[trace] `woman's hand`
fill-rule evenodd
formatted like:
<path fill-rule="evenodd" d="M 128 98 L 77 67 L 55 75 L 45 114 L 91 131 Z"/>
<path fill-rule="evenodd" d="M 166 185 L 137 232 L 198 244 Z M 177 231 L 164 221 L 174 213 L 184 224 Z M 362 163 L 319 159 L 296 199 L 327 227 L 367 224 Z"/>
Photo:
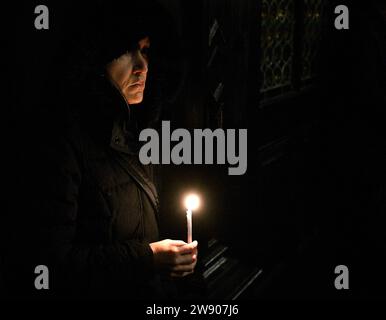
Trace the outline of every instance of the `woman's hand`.
<path fill-rule="evenodd" d="M 167 239 L 158 242 L 150 243 L 150 246 L 153 252 L 154 262 L 156 269 L 166 272 L 173 277 L 183 277 L 190 274 L 194 272 L 197 260 L 197 241 L 193 241 L 192 243 L 187 243 L 183 241 L 179 240 L 173 240 Z"/>

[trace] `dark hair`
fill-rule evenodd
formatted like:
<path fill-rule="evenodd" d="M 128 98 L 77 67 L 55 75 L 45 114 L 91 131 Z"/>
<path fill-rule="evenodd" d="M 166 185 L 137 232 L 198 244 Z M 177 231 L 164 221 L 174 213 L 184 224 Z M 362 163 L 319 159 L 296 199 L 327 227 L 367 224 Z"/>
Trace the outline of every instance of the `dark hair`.
<path fill-rule="evenodd" d="M 167 72 L 170 61 L 178 59 L 179 43 L 178 35 L 174 27 L 172 18 L 162 6 L 155 1 L 149 0 L 117 2 L 98 1 L 92 8 L 88 7 L 81 9 L 82 14 L 79 18 L 73 33 L 73 44 L 66 54 L 66 63 L 64 81 L 64 97 L 68 96 L 68 91 L 75 92 L 77 96 L 91 94 L 98 88 L 97 82 L 104 77 L 106 64 L 133 48 L 142 39 L 148 36 L 150 40 L 149 60 L 149 71 L 144 100 L 140 109 L 140 115 L 145 126 L 154 126 L 160 115 L 162 104 L 173 96 L 174 91 L 169 85 L 169 77 L 174 79 L 182 76 Z"/>

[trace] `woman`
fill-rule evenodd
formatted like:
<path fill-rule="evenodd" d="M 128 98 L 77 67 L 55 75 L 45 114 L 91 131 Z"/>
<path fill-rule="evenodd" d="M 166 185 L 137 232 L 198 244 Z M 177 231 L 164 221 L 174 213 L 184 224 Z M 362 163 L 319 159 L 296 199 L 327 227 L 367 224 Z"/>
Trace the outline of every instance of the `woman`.
<path fill-rule="evenodd" d="M 12 260 L 15 264 L 22 265 L 24 277 L 18 279 L 33 294 L 52 296 L 79 297 L 159 298 L 165 297 L 158 275 L 165 274 L 175 277 L 183 277 L 193 272 L 197 259 L 197 241 L 188 244 L 183 241 L 166 239 L 159 242 L 158 221 L 159 203 L 151 166 L 144 166 L 139 161 L 138 132 L 150 121 L 143 114 L 154 115 L 155 111 L 142 105 L 149 80 L 154 61 L 148 52 L 153 45 L 159 49 L 163 39 L 153 33 L 159 27 L 160 19 L 155 19 L 161 12 L 150 3 L 142 2 L 128 7 L 103 5 L 94 12 L 94 19 L 87 19 L 89 29 L 78 43 L 84 49 L 74 46 L 73 54 L 65 53 L 71 58 L 69 67 L 63 69 L 70 77 L 63 77 L 66 81 L 60 88 L 62 95 L 60 99 L 55 98 L 55 103 L 64 102 L 68 111 L 66 121 L 51 118 L 46 123 L 39 145 L 34 145 L 33 152 L 29 153 L 23 180 L 25 189 L 29 191 L 28 209 L 24 208 L 22 231 L 18 231 L 16 249 L 11 252 L 23 260 L 18 262 L 18 257 Z M 33 272 L 36 265 L 46 265 L 50 273 L 50 288 L 47 292 L 34 290 L 33 283 L 36 276 Z M 150 94 L 147 103 L 156 101 Z M 154 85 L 149 85 L 153 94 L 156 90 Z"/>

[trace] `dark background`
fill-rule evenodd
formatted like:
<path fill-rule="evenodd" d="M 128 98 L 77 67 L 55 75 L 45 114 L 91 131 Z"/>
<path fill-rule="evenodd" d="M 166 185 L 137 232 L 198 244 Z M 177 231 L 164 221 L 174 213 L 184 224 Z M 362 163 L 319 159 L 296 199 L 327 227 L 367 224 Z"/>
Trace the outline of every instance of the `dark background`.
<path fill-rule="evenodd" d="M 158 168 L 162 208 L 161 232 L 165 238 L 185 238 L 185 216 L 180 197 L 188 190 L 197 190 L 203 198 L 202 208 L 193 216 L 194 236 L 204 251 L 208 239 L 216 238 L 230 246 L 235 255 L 243 261 L 265 267 L 264 280 L 254 289 L 251 298 L 333 298 L 384 297 L 385 267 L 383 256 L 385 252 L 385 136 L 385 10 L 380 0 L 363 3 L 326 1 L 317 67 L 319 76 L 306 86 L 298 84 L 294 72 L 293 88 L 268 100 L 261 93 L 261 1 L 241 0 L 164 0 L 163 3 L 173 18 L 181 42 L 176 47 L 179 65 L 184 74 L 178 80 L 178 89 L 172 99 L 166 101 L 161 119 L 170 120 L 174 128 L 248 128 L 248 170 L 244 176 L 227 176 L 227 166 L 207 165 L 185 166 L 164 165 Z M 12 205 L 17 201 L 22 201 L 14 171 L 28 159 L 15 159 L 14 154 L 26 143 L 34 143 L 28 137 L 42 121 L 51 121 L 54 108 L 53 83 L 62 70 L 60 52 L 70 43 L 76 20 L 87 5 L 47 3 L 50 13 L 50 30 L 34 29 L 34 7 L 41 3 L 12 7 L 11 25 L 4 39 L 7 48 L 6 73 L 6 96 L 11 99 L 2 105 L 5 113 L 5 146 L 10 150 L 5 158 L 6 186 L 10 190 L 8 214 L 12 214 Z M 337 291 L 334 287 L 334 268 L 341 263 L 350 268 L 350 291 Z M 350 10 L 350 30 L 334 29 L 334 9 L 337 4 L 346 4 Z M 221 27 L 212 45 L 208 45 L 208 34 L 215 18 Z M 301 48 L 303 31 L 301 24 L 295 24 L 295 53 Z M 213 97 L 213 92 L 220 81 L 225 86 L 218 102 Z M 215 44 L 220 49 L 213 62 L 208 65 Z M 302 1 L 295 1 L 297 14 L 301 14 Z M 4 247 L 10 241 L 2 231 Z M 16 228 L 2 223 L 3 228 Z"/>

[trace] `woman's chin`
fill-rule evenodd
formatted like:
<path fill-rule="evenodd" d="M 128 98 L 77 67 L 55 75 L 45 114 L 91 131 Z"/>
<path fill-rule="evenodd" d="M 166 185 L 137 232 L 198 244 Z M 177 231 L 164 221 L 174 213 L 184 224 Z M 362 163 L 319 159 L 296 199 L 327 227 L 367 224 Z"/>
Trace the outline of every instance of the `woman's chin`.
<path fill-rule="evenodd" d="M 142 102 L 143 100 L 143 91 L 139 91 L 141 92 L 138 92 L 126 95 L 126 99 L 129 104 L 138 104 Z"/>

